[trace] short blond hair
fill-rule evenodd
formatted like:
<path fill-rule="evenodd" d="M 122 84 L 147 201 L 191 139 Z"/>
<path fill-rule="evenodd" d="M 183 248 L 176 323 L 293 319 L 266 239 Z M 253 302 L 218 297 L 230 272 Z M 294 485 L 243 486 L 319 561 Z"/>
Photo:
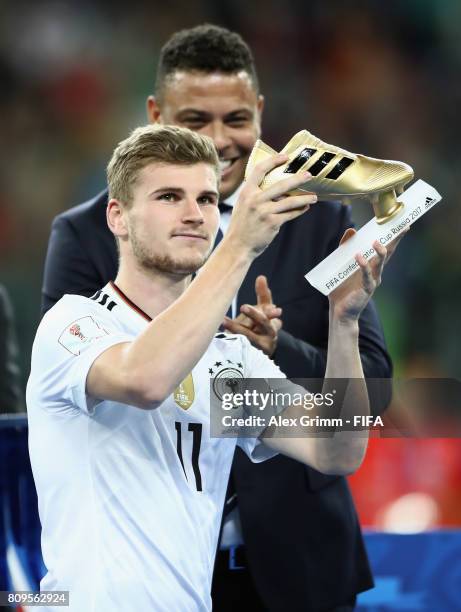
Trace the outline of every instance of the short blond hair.
<path fill-rule="evenodd" d="M 219 181 L 220 171 L 218 155 L 212 140 L 208 137 L 201 135 L 186 128 L 150 124 L 146 126 L 136 128 L 129 137 L 119 143 L 114 151 L 107 167 L 107 177 L 110 199 L 116 199 L 127 206 L 131 205 L 132 195 L 132 187 L 136 181 L 140 170 L 151 163 L 160 163 L 186 165 L 205 163 L 213 167 Z"/>

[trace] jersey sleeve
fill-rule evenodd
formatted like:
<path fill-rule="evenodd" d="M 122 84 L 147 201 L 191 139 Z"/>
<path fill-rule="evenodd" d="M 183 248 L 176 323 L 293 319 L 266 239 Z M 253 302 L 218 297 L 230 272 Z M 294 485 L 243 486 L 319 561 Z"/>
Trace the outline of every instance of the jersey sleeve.
<path fill-rule="evenodd" d="M 248 340 L 244 337 L 242 337 L 243 345 L 243 355 L 245 367 L 244 372 L 246 378 L 286 378 L 285 374 L 280 369 L 264 352 L 252 346 Z"/>
<path fill-rule="evenodd" d="M 274 362 L 262 351 L 253 347 L 245 337 L 241 337 L 243 345 L 244 373 L 246 379 L 280 379 L 285 380 L 286 376 Z M 277 452 L 271 449 L 258 437 L 240 436 L 237 441 L 237 445 L 245 452 L 252 462 L 256 463 L 264 461 L 277 455 Z"/>
<path fill-rule="evenodd" d="M 120 329 L 118 321 L 100 305 L 85 297 L 67 295 L 45 315 L 38 329 L 32 352 L 31 372 L 27 388 L 28 410 L 37 405 L 48 411 L 58 412 L 79 410 L 91 415 L 99 401 L 86 395 L 86 379 L 93 362 L 105 351 L 116 344 L 133 341 L 133 337 Z"/>

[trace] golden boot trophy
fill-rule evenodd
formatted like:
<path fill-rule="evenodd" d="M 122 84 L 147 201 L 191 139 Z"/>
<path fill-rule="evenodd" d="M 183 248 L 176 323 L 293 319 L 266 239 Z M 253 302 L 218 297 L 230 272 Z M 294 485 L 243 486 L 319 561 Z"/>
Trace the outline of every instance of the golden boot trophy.
<path fill-rule="evenodd" d="M 371 244 L 377 239 L 384 245 L 392 240 L 442 198 L 439 193 L 424 181 L 419 180 L 404 192 L 404 186 L 414 178 L 413 169 L 404 162 L 378 159 L 359 154 L 325 143 L 305 129 L 296 134 L 280 152 L 290 156 L 286 163 L 268 173 L 260 185 L 262 189 L 266 188 L 290 174 L 309 171 L 313 177 L 291 193 L 313 192 L 317 194 L 321 206 L 321 200 L 340 200 L 347 203 L 353 198 L 367 198 L 373 206 L 375 217 L 359 230 L 357 234 L 340 247 L 306 275 L 307 280 L 326 296 L 358 268 L 353 255 L 360 251 L 367 259 L 376 254 Z M 246 174 L 259 162 L 278 153 L 259 139 L 249 158 Z"/>

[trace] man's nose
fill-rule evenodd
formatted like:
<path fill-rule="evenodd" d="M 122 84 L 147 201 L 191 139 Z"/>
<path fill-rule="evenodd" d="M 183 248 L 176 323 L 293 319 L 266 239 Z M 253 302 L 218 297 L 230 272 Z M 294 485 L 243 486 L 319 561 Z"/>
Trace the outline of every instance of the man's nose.
<path fill-rule="evenodd" d="M 220 121 L 213 121 L 210 125 L 207 131 L 207 135 L 211 137 L 215 145 L 216 149 L 220 152 L 233 143 L 228 132 L 228 130 L 224 123 Z"/>
<path fill-rule="evenodd" d="M 192 198 L 187 198 L 184 203 L 182 217 L 183 221 L 191 223 L 203 223 L 204 221 L 203 213 L 199 204 L 196 199 Z"/>

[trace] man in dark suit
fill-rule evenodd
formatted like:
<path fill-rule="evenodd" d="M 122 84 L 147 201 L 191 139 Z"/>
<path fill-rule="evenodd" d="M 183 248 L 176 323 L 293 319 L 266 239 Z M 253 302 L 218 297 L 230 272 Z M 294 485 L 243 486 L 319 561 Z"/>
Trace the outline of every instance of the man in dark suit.
<path fill-rule="evenodd" d="M 214 607 L 217 611 L 236 610 L 344 611 L 353 609 L 357 593 L 372 587 L 372 579 L 354 506 L 344 478 L 326 477 L 287 458 L 279 457 L 260 465 L 252 465 L 240 452 L 235 456 L 228 501 L 226 505 L 222 544 L 216 563 L 213 592 Z M 148 98 L 147 109 L 149 121 L 184 126 L 211 136 L 218 150 L 222 166 L 221 197 L 229 209 L 236 199 L 250 151 L 259 135 L 263 105 L 251 52 L 239 35 L 214 26 L 201 26 L 174 34 L 162 50 L 157 74 L 156 95 Z M 312 376 L 320 379 L 325 372 L 328 325 L 328 300 L 305 281 L 303 275 L 336 248 L 345 230 L 352 225 L 349 208 L 330 202 L 318 202 L 308 213 L 285 225 L 271 245 L 253 264 L 238 294 L 234 317 L 242 304 L 255 302 L 255 279 L 260 275 L 267 277 L 273 296 L 270 300 L 263 280 L 259 280 L 258 291 L 261 301 L 269 301 L 283 308 L 283 331 L 274 325 L 275 334 L 258 333 L 253 314 L 245 321 L 243 330 L 256 345 L 265 350 L 289 377 Z M 108 193 L 104 191 L 93 199 L 58 216 L 53 223 L 46 262 L 43 290 L 43 308 L 44 312 L 65 293 L 77 293 L 89 296 L 115 276 L 117 268 L 117 249 L 104 219 Z M 375 308 L 371 303 L 361 315 L 359 344 L 366 377 L 386 378 L 391 376 L 391 365 Z M 223 212 L 221 229 L 225 231 L 228 212 Z M 387 398 L 381 398 L 374 410 L 384 408 Z"/>

